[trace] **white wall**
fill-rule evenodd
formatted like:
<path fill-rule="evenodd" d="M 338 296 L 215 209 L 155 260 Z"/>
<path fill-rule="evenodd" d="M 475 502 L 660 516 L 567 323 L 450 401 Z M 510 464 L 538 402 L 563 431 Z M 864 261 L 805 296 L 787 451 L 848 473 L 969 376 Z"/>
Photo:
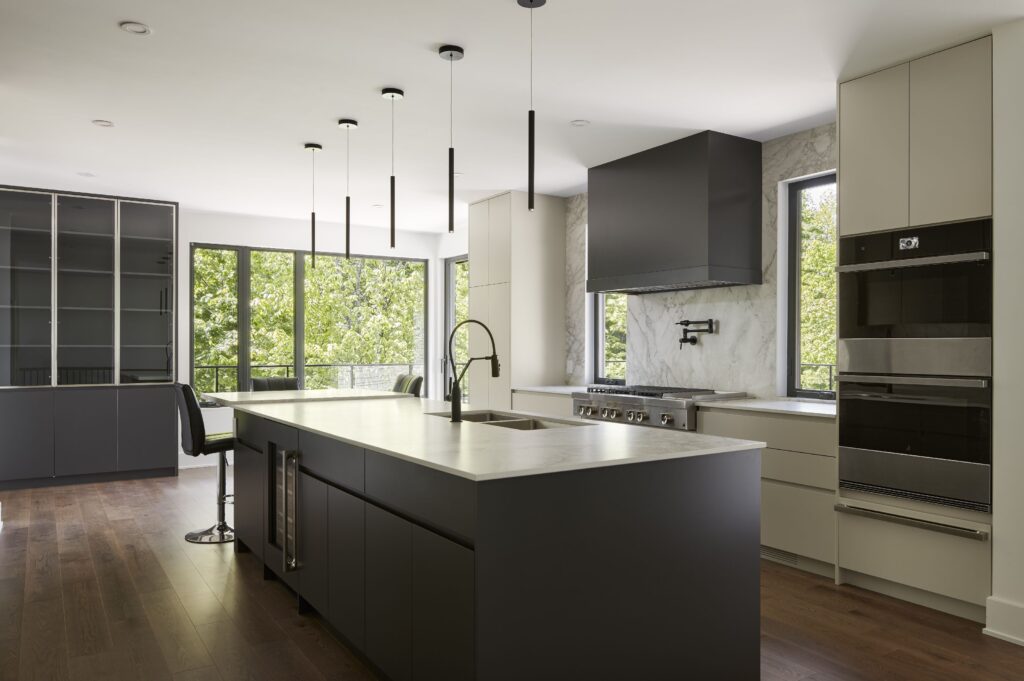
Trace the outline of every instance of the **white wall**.
<path fill-rule="evenodd" d="M 196 243 L 286 249 L 308 250 L 310 243 L 309 221 L 305 220 L 198 211 L 182 209 L 179 216 L 177 271 L 178 281 L 178 380 L 188 381 L 190 368 L 190 270 L 191 244 Z M 417 258 L 428 260 L 428 322 L 425 364 L 430 395 L 440 395 L 441 387 L 440 367 L 443 306 L 443 257 L 467 252 L 465 228 L 453 235 L 419 232 L 399 231 L 395 250 L 390 248 L 388 231 L 384 229 L 352 226 L 352 253 L 359 255 Z M 317 251 L 344 253 L 344 224 L 317 221 Z M 208 432 L 229 432 L 232 428 L 231 409 L 210 409 L 203 412 Z M 179 453 L 179 466 L 214 465 L 214 460 L 196 459 Z"/>
<path fill-rule="evenodd" d="M 987 601 L 987 633 L 1024 645 L 1024 496 L 1021 491 L 1024 480 L 1024 454 L 1018 422 L 1021 402 L 1020 386 L 1024 384 L 1024 313 L 1019 298 L 1024 286 L 1024 195 L 1020 188 L 1024 181 L 1024 81 L 1020 70 L 1024 60 L 1024 20 L 994 28 L 993 37 L 994 234 L 993 241 L 994 312 L 993 421 L 993 594 Z"/>

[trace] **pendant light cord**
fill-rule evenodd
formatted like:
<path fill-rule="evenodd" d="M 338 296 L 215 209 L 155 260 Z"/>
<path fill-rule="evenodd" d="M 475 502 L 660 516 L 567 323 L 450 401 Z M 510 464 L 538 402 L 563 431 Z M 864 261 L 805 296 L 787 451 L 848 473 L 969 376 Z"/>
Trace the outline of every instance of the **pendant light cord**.
<path fill-rule="evenodd" d="M 453 132 L 454 128 L 453 119 L 453 93 L 454 89 L 453 70 L 453 59 L 449 59 L 450 69 L 450 147 L 454 147 L 453 138 Z"/>
<path fill-rule="evenodd" d="M 533 82 L 534 74 L 534 32 L 533 13 L 534 9 L 531 7 L 529 12 L 530 16 L 530 108 L 533 109 L 534 105 L 534 86 Z"/>
<path fill-rule="evenodd" d="M 350 195 L 350 133 L 351 129 L 349 126 L 346 130 L 346 195 Z"/>
<path fill-rule="evenodd" d="M 311 177 L 311 210 L 315 212 L 315 190 L 316 186 L 315 181 L 316 176 L 315 163 L 316 148 L 311 148 L 311 168 L 312 172 Z"/>
<path fill-rule="evenodd" d="M 395 161 L 395 127 L 394 122 L 395 116 L 394 111 L 395 99 L 392 95 L 391 100 L 391 132 L 392 142 L 391 157 L 392 175 L 394 175 Z"/>

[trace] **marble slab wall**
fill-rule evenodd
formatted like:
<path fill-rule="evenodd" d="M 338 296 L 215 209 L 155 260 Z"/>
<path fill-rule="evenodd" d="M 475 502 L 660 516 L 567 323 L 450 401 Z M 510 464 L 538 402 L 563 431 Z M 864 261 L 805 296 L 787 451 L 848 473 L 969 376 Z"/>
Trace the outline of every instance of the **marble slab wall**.
<path fill-rule="evenodd" d="M 627 382 L 631 383 L 685 386 L 744 391 L 759 398 L 777 396 L 778 183 L 836 168 L 836 129 L 833 123 L 765 142 L 762 155 L 762 248 L 763 284 L 758 285 L 628 296 Z M 584 381 L 586 362 L 586 308 L 585 279 L 587 203 L 585 193 L 570 198 L 567 225 L 567 383 L 578 384 Z M 716 319 L 717 334 L 702 337 L 698 345 L 679 348 L 680 329 L 674 322 L 684 319 Z"/>
<path fill-rule="evenodd" d="M 566 266 L 566 385 L 581 385 L 588 382 L 587 359 L 587 327 L 586 260 L 588 210 L 587 193 L 571 196 L 567 203 Z"/>

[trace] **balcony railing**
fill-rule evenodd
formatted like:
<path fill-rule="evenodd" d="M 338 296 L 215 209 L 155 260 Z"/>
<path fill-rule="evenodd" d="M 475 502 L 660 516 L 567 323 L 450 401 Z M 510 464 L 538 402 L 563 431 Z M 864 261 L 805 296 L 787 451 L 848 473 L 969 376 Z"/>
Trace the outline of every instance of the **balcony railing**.
<path fill-rule="evenodd" d="M 398 375 L 405 373 L 423 375 L 423 365 L 414 363 L 366 364 L 348 364 L 326 363 L 305 365 L 305 388 L 355 388 L 391 390 Z M 238 390 L 238 365 L 194 365 L 194 378 L 198 392 L 216 392 Z M 262 364 L 250 366 L 250 374 L 255 377 L 283 376 L 290 377 L 294 375 L 294 364 Z"/>

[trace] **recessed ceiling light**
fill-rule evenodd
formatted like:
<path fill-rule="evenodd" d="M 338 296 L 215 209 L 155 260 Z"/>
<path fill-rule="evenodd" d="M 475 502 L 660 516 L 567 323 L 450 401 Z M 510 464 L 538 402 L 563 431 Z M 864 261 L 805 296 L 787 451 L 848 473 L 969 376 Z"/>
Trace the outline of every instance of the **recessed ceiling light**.
<path fill-rule="evenodd" d="M 91 178 L 96 177 L 96 175 L 90 172 L 79 172 L 76 174 L 82 177 Z"/>
<path fill-rule="evenodd" d="M 570 121 L 570 125 L 574 127 L 585 127 L 590 125 L 590 121 L 585 119 L 577 119 Z"/>
<path fill-rule="evenodd" d="M 109 120 L 101 119 L 95 119 L 90 122 L 96 126 L 109 128 L 114 126 L 113 122 Z"/>
<path fill-rule="evenodd" d="M 123 21 L 118 24 L 120 29 L 131 34 L 141 36 L 150 35 L 152 31 L 148 25 L 135 21 Z"/>
<path fill-rule="evenodd" d="M 385 206 L 382 204 L 374 203 L 376 204 L 372 204 L 372 207 L 375 208 L 382 208 Z"/>
<path fill-rule="evenodd" d="M 454 172 L 454 177 L 458 178 L 462 177 L 464 173 L 458 172 Z"/>

